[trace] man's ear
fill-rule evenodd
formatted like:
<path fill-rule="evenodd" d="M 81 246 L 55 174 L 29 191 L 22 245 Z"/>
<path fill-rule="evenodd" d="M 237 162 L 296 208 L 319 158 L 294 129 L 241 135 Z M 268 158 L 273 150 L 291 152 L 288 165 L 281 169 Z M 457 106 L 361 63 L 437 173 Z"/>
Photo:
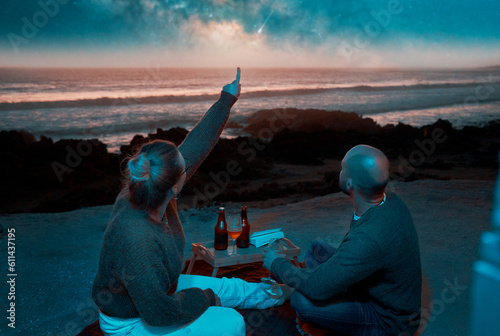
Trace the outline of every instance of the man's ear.
<path fill-rule="evenodd" d="M 175 186 L 173 187 L 171 187 L 168 192 L 167 195 L 168 198 L 174 198 L 176 194 L 176 190 Z"/>
<path fill-rule="evenodd" d="M 352 191 L 353 189 L 353 182 L 352 178 L 347 178 L 347 181 L 346 186 L 348 191 Z"/>

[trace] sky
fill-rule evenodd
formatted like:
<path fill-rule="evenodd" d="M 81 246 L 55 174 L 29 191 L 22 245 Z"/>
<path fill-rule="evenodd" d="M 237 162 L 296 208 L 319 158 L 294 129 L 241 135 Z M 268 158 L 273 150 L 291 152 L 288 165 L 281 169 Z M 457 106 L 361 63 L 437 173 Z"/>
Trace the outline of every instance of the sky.
<path fill-rule="evenodd" d="M 138 67 L 150 66 L 173 67 L 451 67 L 480 67 L 500 64 L 500 0 L 320 0 L 316 1 L 276 0 L 55 0 L 0 0 L 0 66 L 21 66 Z"/>

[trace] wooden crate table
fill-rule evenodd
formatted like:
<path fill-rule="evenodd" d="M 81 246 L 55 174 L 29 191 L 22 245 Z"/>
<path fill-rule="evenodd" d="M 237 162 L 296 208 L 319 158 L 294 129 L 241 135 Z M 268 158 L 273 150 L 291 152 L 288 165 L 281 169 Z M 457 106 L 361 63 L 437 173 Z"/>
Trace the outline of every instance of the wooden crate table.
<path fill-rule="evenodd" d="M 192 270 L 196 260 L 202 260 L 214 267 L 212 278 L 216 275 L 220 267 L 230 266 L 240 264 L 244 264 L 263 261 L 265 252 L 266 245 L 257 248 L 253 245 L 251 245 L 247 248 L 240 248 L 236 247 L 236 255 L 231 255 L 233 248 L 232 243 L 228 244 L 227 250 L 215 250 L 214 247 L 213 241 L 209 242 L 193 243 L 192 242 L 191 247 L 193 254 L 187 269 L 186 274 L 190 274 Z M 283 252 L 286 258 L 293 259 L 294 264 L 298 267 L 299 263 L 297 258 L 300 253 L 300 248 L 295 245 L 289 240 L 285 238 L 280 238 L 284 243 L 284 250 Z"/>

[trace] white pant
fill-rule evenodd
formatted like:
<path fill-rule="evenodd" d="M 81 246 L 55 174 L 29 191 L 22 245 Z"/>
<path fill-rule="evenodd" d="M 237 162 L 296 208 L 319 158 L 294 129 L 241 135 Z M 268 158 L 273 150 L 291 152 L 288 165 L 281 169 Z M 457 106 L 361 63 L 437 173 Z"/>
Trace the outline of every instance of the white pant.
<path fill-rule="evenodd" d="M 270 297 L 265 290 L 271 286 L 261 283 L 250 283 L 238 278 L 216 278 L 203 276 L 182 274 L 179 278 L 177 291 L 188 288 L 212 289 L 221 300 L 221 307 L 210 306 L 197 320 L 187 324 L 158 327 L 152 327 L 145 324 L 140 318 L 124 319 L 110 317 L 100 313 L 100 327 L 106 336 L 119 336 L 168 335 L 172 336 L 183 335 L 195 336 L 199 335 L 208 336 L 234 336 L 245 335 L 245 323 L 243 317 L 233 308 L 246 309 L 263 309 L 275 306 L 280 304 L 280 300 Z"/>

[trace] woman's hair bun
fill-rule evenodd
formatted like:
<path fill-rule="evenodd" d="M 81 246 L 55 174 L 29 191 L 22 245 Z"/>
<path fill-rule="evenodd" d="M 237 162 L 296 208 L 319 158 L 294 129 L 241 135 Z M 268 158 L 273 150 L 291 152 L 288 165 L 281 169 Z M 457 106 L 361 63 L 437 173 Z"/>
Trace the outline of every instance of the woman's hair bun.
<path fill-rule="evenodd" d="M 139 181 L 145 181 L 149 179 L 151 172 L 150 173 L 151 167 L 150 161 L 144 153 L 142 153 L 128 161 L 128 168 L 130 172 L 130 176 L 132 180 Z"/>

